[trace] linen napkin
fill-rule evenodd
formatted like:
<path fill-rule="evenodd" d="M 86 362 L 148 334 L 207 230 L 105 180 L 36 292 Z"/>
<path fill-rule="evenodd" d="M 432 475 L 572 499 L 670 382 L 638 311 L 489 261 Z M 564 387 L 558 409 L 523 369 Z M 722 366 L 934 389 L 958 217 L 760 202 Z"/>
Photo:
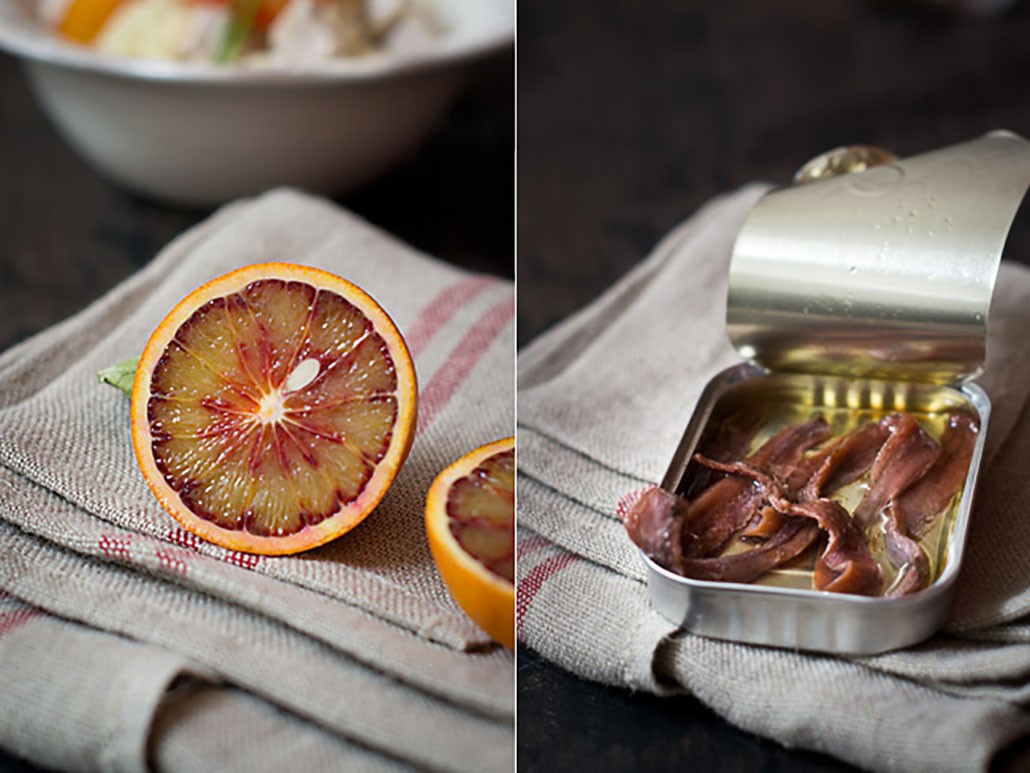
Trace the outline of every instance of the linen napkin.
<path fill-rule="evenodd" d="M 1030 327 L 1030 270 L 1003 263 L 989 321 L 987 370 L 980 380 L 994 402 L 985 459 L 972 519 L 967 553 L 948 627 L 925 644 L 877 657 L 837 657 L 711 640 L 679 631 L 649 606 L 643 563 L 619 520 L 636 493 L 662 479 L 704 384 L 719 370 L 739 361 L 725 336 L 726 279 L 733 242 L 747 212 L 766 188 L 755 185 L 714 201 L 672 232 L 653 254 L 596 301 L 518 353 L 519 537 L 517 632 L 522 643 L 583 678 L 655 693 L 691 692 L 731 723 L 789 746 L 823 751 L 872 770 L 984 770 L 1000 750 L 1030 732 L 1030 529 L 1025 528 L 1030 507 L 1030 410 L 1024 408 L 1030 381 L 1026 334 Z"/>
<path fill-rule="evenodd" d="M 0 355 L 0 589 L 21 606 L 5 614 L 20 621 L 8 631 L 0 622 L 0 646 L 20 653 L 17 658 L 0 657 L 2 683 L 20 688 L 0 690 L 0 744 L 43 765 L 143 770 L 148 747 L 159 768 L 248 768 L 247 762 L 290 759 L 289 767 L 381 769 L 404 764 L 446 769 L 510 770 L 513 763 L 513 658 L 474 625 L 448 595 L 428 551 L 422 516 L 425 494 L 436 473 L 475 446 L 513 433 L 513 288 L 510 282 L 460 270 L 412 250 L 327 202 L 286 189 L 227 206 L 168 245 L 149 265 L 81 313 Z M 137 353 L 165 314 L 190 290 L 234 268 L 269 259 L 318 266 L 350 279 L 374 296 L 398 324 L 414 356 L 420 387 L 418 429 L 410 456 L 376 512 L 342 539 L 301 555 L 273 558 L 240 553 L 205 543 L 186 532 L 156 503 L 136 465 L 131 447 L 127 397 L 97 381 L 96 371 Z M 35 696 L 37 711 L 21 712 L 25 695 Z"/>

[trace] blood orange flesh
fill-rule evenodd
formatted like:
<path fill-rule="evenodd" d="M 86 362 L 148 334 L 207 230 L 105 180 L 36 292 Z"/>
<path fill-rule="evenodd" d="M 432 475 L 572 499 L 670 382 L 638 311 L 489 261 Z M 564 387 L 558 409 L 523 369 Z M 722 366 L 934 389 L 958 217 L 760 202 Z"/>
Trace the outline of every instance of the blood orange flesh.
<path fill-rule="evenodd" d="M 138 368 L 133 393 L 133 440 L 142 470 L 159 500 L 187 529 L 223 546 L 260 553 L 291 553 L 321 544 L 354 527 L 376 506 L 405 458 L 413 435 L 416 395 L 414 370 L 402 337 L 383 310 L 358 287 L 323 271 L 286 264 L 265 264 L 238 270 L 200 288 L 181 302 L 151 337 Z"/>
<path fill-rule="evenodd" d="M 514 582 L 514 449 L 499 452 L 486 458 L 468 475 L 455 481 L 450 488 L 446 505 L 450 531 L 462 548 L 490 571 L 509 582 Z"/>
<path fill-rule="evenodd" d="M 515 455 L 514 438 L 507 438 L 477 448 L 441 472 L 430 488 L 426 504 L 426 522 L 429 544 L 441 575 L 453 597 L 471 618 L 498 641 L 510 648 L 514 648 L 514 569 Z"/>

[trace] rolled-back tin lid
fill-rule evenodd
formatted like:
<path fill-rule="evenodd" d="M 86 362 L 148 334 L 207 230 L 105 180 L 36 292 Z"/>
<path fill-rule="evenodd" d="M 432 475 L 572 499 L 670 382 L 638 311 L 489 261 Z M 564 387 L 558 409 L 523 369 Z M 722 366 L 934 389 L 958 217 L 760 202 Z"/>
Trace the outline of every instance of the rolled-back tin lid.
<path fill-rule="evenodd" d="M 1030 143 L 1010 132 L 996 131 L 974 140 L 869 169 L 770 192 L 754 206 L 735 241 L 729 277 L 727 328 L 731 341 L 744 358 L 770 370 L 810 372 L 938 383 L 956 383 L 974 377 L 983 368 L 988 310 L 1005 240 L 1030 181 Z"/>

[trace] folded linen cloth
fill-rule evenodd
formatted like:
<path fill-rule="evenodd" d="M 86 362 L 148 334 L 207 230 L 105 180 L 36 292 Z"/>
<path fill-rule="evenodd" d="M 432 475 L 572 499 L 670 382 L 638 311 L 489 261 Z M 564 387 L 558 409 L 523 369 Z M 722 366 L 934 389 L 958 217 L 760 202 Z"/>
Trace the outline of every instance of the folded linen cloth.
<path fill-rule="evenodd" d="M 967 553 L 947 630 L 922 645 L 877 657 L 848 658 L 788 651 L 706 639 L 679 631 L 649 606 L 643 563 L 618 518 L 631 496 L 662 478 L 704 384 L 719 370 L 739 361 L 725 336 L 726 275 L 733 242 L 747 212 L 766 189 L 754 185 L 711 203 L 670 234 L 649 257 L 594 303 L 536 340 L 518 355 L 519 529 L 517 630 L 520 640 L 543 656 L 587 679 L 655 693 L 691 692 L 732 723 L 790 746 L 820 750 L 872 770 L 984 770 L 998 751 L 1030 732 L 1030 532 L 1025 526 L 1030 500 L 1030 483 L 1024 475 L 1030 454 L 1030 409 L 1024 408 L 1030 384 L 1030 357 L 1026 357 L 1026 333 L 1030 326 L 1030 270 L 1003 263 L 991 312 L 986 373 L 979 379 L 994 402 L 986 455 L 972 519 Z"/>
<path fill-rule="evenodd" d="M 30 618 L 6 633 L 0 621 L 0 647 L 17 634 L 19 665 L 0 657 L 3 685 L 16 678 L 23 692 L 0 690 L 0 744 L 44 765 L 142 770 L 147 747 L 168 769 L 221 767 L 284 757 L 276 739 L 298 732 L 290 767 L 379 769 L 404 764 L 450 769 L 512 769 L 514 659 L 471 622 L 449 596 L 435 569 L 423 531 L 424 495 L 438 471 L 481 443 L 513 434 L 513 290 L 512 283 L 459 270 L 416 252 L 324 201 L 285 189 L 227 207 L 171 243 L 150 264 L 89 308 L 0 355 L 0 589 L 25 607 Z M 96 371 L 140 352 L 149 334 L 178 300 L 197 286 L 236 267 L 265 260 L 283 260 L 325 268 L 357 283 L 377 299 L 402 330 L 414 357 L 420 385 L 419 426 L 410 456 L 376 513 L 343 538 L 306 554 L 275 558 L 244 554 L 207 544 L 181 529 L 152 497 L 133 458 L 126 396 L 97 382 Z M 84 720 L 62 695 L 85 706 L 111 706 L 114 714 Z M 38 712 L 19 712 L 19 696 L 38 695 Z M 172 681 L 186 684 L 171 701 L 165 689 Z M 154 745 L 158 736 L 169 743 L 167 756 Z"/>

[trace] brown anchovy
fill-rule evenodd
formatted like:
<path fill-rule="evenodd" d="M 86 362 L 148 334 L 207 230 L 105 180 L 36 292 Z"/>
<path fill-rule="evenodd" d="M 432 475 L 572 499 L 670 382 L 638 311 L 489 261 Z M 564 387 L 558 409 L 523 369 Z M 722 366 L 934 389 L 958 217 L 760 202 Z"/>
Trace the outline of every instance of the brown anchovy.
<path fill-rule="evenodd" d="M 903 532 L 896 515 L 896 510 L 893 504 L 888 507 L 888 516 L 885 523 L 885 534 L 889 559 L 894 566 L 899 568 L 899 577 L 893 586 L 886 595 L 892 597 L 906 595 L 920 590 L 928 585 L 930 574 L 929 560 L 925 552 L 918 543 Z"/>
<path fill-rule="evenodd" d="M 921 539 L 963 486 L 969 469 L 979 430 L 978 422 L 968 414 L 956 412 L 949 415 L 947 424 L 941 436 L 941 452 L 936 462 L 922 478 L 902 493 L 895 503 L 903 529 L 917 539 Z"/>
<path fill-rule="evenodd" d="M 624 525 L 630 538 L 644 553 L 661 566 L 682 574 L 684 558 L 697 558 L 722 547 L 728 539 L 748 521 L 761 502 L 761 495 L 749 481 L 736 477 L 719 479 L 692 501 L 658 488 L 651 489 L 638 500 L 626 515 Z M 823 441 L 830 432 L 829 426 L 821 416 L 811 421 L 791 427 L 775 435 L 752 455 L 751 462 L 762 467 L 796 463 L 807 449 Z M 739 431 L 734 425 L 732 445 L 739 445 L 747 429 Z M 684 525 L 688 521 L 695 532 L 684 536 Z"/>
<path fill-rule="evenodd" d="M 655 486 L 645 492 L 624 517 L 624 525 L 630 538 L 647 556 L 660 565 L 672 571 L 682 573 L 681 529 L 688 502 L 683 498 Z"/>
<path fill-rule="evenodd" d="M 774 536 L 787 522 L 787 518 L 774 508 L 768 505 L 764 505 L 758 511 L 749 524 L 740 532 L 740 536 L 747 539 L 768 539 Z"/>
<path fill-rule="evenodd" d="M 804 519 L 793 518 L 781 523 L 766 542 L 748 551 L 724 556 L 682 560 L 681 574 L 696 579 L 746 583 L 754 580 L 777 566 L 799 555 L 815 542 L 820 533 L 819 526 Z"/>
<path fill-rule="evenodd" d="M 890 436 L 890 429 L 881 423 L 866 423 L 854 429 L 815 455 L 800 468 L 800 479 L 789 478 L 787 482 L 802 490 L 802 499 L 814 499 L 832 494 L 861 477 L 870 470 L 883 446 Z"/>
<path fill-rule="evenodd" d="M 784 515 L 795 516 L 813 520 L 828 536 L 828 543 L 816 563 L 813 580 L 815 589 L 861 595 L 878 595 L 881 584 L 881 572 L 864 539 L 862 532 L 840 504 L 825 498 L 796 502 L 789 498 L 784 485 L 746 462 L 722 463 L 695 456 L 698 462 L 716 470 L 753 479 L 762 490 L 765 500 Z"/>
<path fill-rule="evenodd" d="M 868 546 L 861 531 L 844 508 L 838 503 L 828 499 L 818 499 L 811 502 L 799 503 L 793 506 L 791 513 L 813 518 L 828 535 L 828 544 L 816 563 L 813 581 L 815 588 L 819 590 L 868 596 L 879 595 L 882 583 L 881 571 Z"/>
<path fill-rule="evenodd" d="M 702 558 L 719 552 L 731 537 L 747 525 L 762 502 L 762 493 L 747 479 L 736 475 L 718 480 L 691 500 L 682 527 L 682 555 L 684 559 Z M 756 469 L 776 475 L 796 466 L 806 451 L 824 441 L 830 436 L 831 430 L 824 418 L 820 416 L 813 420 L 788 427 L 772 437 L 749 457 L 748 463 Z"/>
<path fill-rule="evenodd" d="M 783 515 L 774 506 L 764 506 L 740 536 L 751 538 L 764 538 L 766 542 L 750 550 L 730 556 L 684 561 L 684 574 L 695 579 L 718 579 L 737 582 L 750 582 L 771 569 L 798 556 L 815 542 L 821 532 L 818 525 L 810 520 Z M 792 497 L 798 491 L 802 500 L 813 500 L 832 493 L 857 479 L 867 472 L 889 432 L 879 424 L 865 424 L 848 433 L 800 464 L 787 478 L 786 490 Z"/>
<path fill-rule="evenodd" d="M 944 511 L 963 486 L 972 456 L 979 428 L 974 418 L 962 413 L 954 413 L 949 416 L 947 425 L 941 437 L 941 453 L 930 469 L 888 506 L 885 532 L 890 560 L 899 570 L 899 577 L 887 595 L 894 597 L 910 594 L 928 586 L 930 579 L 929 559 L 917 542 Z"/>
<path fill-rule="evenodd" d="M 870 474 L 870 487 L 853 513 L 854 520 L 865 530 L 886 505 L 926 473 L 935 462 L 940 453 L 940 445 L 922 429 L 918 422 L 910 414 L 898 413 L 887 417 L 880 423 L 889 430 L 890 435 L 880 449 L 872 466 Z"/>
<path fill-rule="evenodd" d="M 763 417 L 763 412 L 749 406 L 734 412 L 721 420 L 714 435 L 704 446 L 704 453 L 710 458 L 722 461 L 744 458 L 755 436 L 761 428 Z M 691 479 L 688 490 L 682 493 L 689 499 L 723 476 L 706 469 L 700 469 Z"/>
<path fill-rule="evenodd" d="M 764 416 L 761 411 L 751 408 L 747 408 L 737 411 L 722 419 L 719 423 L 718 429 L 711 441 L 706 444 L 706 453 L 709 457 L 723 461 L 731 459 L 744 457 L 755 436 L 761 428 Z"/>
<path fill-rule="evenodd" d="M 794 492 L 800 492 L 800 499 L 811 500 L 830 495 L 864 475 L 873 463 L 879 450 L 889 435 L 888 428 L 878 423 L 866 423 L 854 429 L 807 459 L 787 476 L 787 490 L 793 498 Z M 750 538 L 769 538 L 784 524 L 784 516 L 771 506 L 765 506 L 741 535 Z"/>
<path fill-rule="evenodd" d="M 881 574 L 862 533 L 879 512 L 886 511 L 885 530 L 889 559 L 901 572 L 889 594 L 896 597 L 921 589 L 929 583 L 929 562 L 918 542 L 963 486 L 979 430 L 975 419 L 964 413 L 952 413 L 938 445 L 909 414 L 895 414 L 877 423 L 866 423 L 804 460 L 804 453 L 824 441 L 831 432 L 822 417 L 783 429 L 744 462 L 724 462 L 742 454 L 755 430 L 755 423 L 730 416 L 706 450 L 720 458 L 695 455 L 696 462 L 723 476 L 691 501 L 657 488 L 646 493 L 625 518 L 630 537 L 657 563 L 694 579 L 748 582 L 806 550 L 824 530 L 830 537 L 815 567 L 813 582 L 816 589 L 865 595 L 879 594 Z M 837 503 L 824 498 L 870 471 L 870 488 L 852 517 Z M 735 534 L 766 538 L 764 543 L 746 552 L 710 558 Z"/>

